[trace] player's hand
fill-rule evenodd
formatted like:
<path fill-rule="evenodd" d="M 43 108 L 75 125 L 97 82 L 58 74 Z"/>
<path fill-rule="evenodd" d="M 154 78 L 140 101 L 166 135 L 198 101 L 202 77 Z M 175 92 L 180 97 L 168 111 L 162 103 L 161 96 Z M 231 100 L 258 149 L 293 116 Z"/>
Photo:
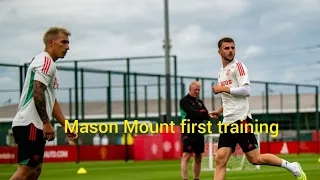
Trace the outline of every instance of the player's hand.
<path fill-rule="evenodd" d="M 219 117 L 221 113 L 218 111 L 211 111 L 213 112 L 209 112 L 210 117 L 216 120 L 218 120 Z"/>
<path fill-rule="evenodd" d="M 218 84 L 216 86 L 215 84 L 212 88 L 212 91 L 216 94 L 223 92 L 223 86 L 222 86 Z"/>
<path fill-rule="evenodd" d="M 72 141 L 76 139 L 78 136 L 79 135 L 75 132 L 68 131 L 70 130 L 68 129 L 66 133 L 68 140 L 68 141 Z"/>
<path fill-rule="evenodd" d="M 53 128 L 49 120 L 47 120 L 43 125 L 43 135 L 44 139 L 50 141 L 54 140 L 55 136 L 55 133 Z"/>

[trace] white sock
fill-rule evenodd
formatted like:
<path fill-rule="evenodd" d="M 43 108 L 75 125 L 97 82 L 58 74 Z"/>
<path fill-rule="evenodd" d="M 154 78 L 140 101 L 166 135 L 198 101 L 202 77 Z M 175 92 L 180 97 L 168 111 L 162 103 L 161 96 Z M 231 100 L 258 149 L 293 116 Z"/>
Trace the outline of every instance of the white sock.
<path fill-rule="evenodd" d="M 283 159 L 282 158 L 282 163 L 281 167 L 282 167 L 292 172 L 296 171 L 296 166 L 295 168 L 294 164 L 291 163 Z"/>

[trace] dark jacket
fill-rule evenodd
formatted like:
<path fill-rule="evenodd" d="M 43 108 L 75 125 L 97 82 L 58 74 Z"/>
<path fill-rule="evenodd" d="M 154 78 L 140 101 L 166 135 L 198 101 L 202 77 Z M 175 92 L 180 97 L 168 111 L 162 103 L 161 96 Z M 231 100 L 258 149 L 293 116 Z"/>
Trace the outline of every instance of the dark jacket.
<path fill-rule="evenodd" d="M 203 123 L 204 120 L 209 120 L 210 118 L 208 111 L 204 104 L 200 99 L 193 97 L 188 94 L 180 100 L 180 105 L 181 123 L 183 119 L 184 120 L 190 120 L 189 123 L 195 123 L 200 124 L 198 123 Z M 185 124 L 189 122 L 185 121 Z"/>

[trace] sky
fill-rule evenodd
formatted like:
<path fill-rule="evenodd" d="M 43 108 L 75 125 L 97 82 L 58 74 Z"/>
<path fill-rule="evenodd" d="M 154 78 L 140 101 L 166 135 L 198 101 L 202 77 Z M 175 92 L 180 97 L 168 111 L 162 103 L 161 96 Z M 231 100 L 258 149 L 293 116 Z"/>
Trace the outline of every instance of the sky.
<path fill-rule="evenodd" d="M 178 59 L 178 75 L 199 76 L 216 78 L 221 65 L 221 60 L 217 52 L 217 43 L 220 38 L 228 36 L 233 38 L 236 43 L 236 59 L 244 63 L 248 69 L 250 80 L 314 84 L 318 85 L 320 81 L 319 71 L 320 65 L 320 0 L 235 0 L 231 1 L 217 0 L 171 0 L 169 4 L 169 28 L 171 44 L 170 55 L 176 55 Z M 72 34 L 70 38 L 70 50 L 64 59 L 60 59 L 57 63 L 67 60 L 91 59 L 121 57 L 164 55 L 163 45 L 164 35 L 164 4 L 162 0 L 137 0 L 133 1 L 125 0 L 57 0 L 53 1 L 47 0 L 0 0 L 0 63 L 20 64 L 27 63 L 36 55 L 42 52 L 44 48 L 42 37 L 45 31 L 52 26 L 63 26 L 70 30 Z M 132 61 L 132 71 L 165 74 L 165 64 L 163 59 L 151 60 Z M 19 85 L 17 77 L 18 69 L 0 67 L 0 89 L 17 89 Z M 80 67 L 87 67 L 111 70 L 119 70 L 124 71 L 126 66 L 124 61 L 116 62 L 94 62 L 80 63 Z M 87 85 L 106 85 L 105 81 L 101 84 L 101 78 L 106 76 L 85 75 Z M 66 79 L 60 81 L 61 87 L 69 87 L 72 79 L 72 73 L 62 72 L 61 76 Z M 11 93 L 0 91 L 0 104 L 9 97 L 16 99 L 17 92 Z M 63 97 L 67 98 L 67 93 L 63 91 Z M 67 66 L 71 64 L 58 64 Z M 258 87 L 259 91 L 264 87 Z"/>

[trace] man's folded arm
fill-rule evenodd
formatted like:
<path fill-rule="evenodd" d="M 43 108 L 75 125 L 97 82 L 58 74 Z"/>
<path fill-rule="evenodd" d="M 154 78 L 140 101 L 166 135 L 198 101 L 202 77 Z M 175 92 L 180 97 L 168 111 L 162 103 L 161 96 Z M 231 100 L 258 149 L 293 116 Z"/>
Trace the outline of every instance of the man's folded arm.
<path fill-rule="evenodd" d="M 187 102 L 183 101 L 181 101 L 180 104 L 181 109 L 183 109 L 190 117 L 191 118 L 198 119 L 202 119 L 204 118 L 204 114 L 208 114 L 206 110 L 207 109 L 202 109 L 200 110 L 193 108 L 191 104 Z"/>

